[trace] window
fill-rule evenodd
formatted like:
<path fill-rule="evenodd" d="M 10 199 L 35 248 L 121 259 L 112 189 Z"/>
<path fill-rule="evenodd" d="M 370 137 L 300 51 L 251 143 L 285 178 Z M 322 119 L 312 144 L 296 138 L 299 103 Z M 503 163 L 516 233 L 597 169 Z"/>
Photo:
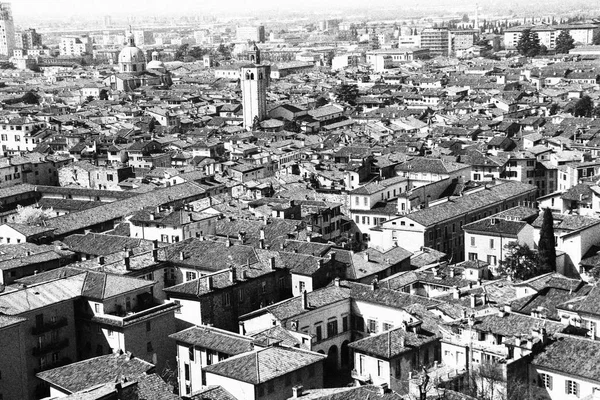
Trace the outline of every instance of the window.
<path fill-rule="evenodd" d="M 494 247 L 494 239 L 490 239 L 490 249 L 493 249 Z"/>
<path fill-rule="evenodd" d="M 194 361 L 195 359 L 195 353 L 193 345 L 188 348 L 188 357 L 190 361 Z"/>
<path fill-rule="evenodd" d="M 475 246 L 475 238 L 473 235 L 470 239 L 471 246 Z"/>
<path fill-rule="evenodd" d="M 383 373 L 383 361 L 379 360 L 377 362 L 377 375 L 381 377 Z"/>
<path fill-rule="evenodd" d="M 244 301 L 244 291 L 241 287 L 238 291 L 238 302 L 241 303 Z"/>
<path fill-rule="evenodd" d="M 495 256 L 489 255 L 488 254 L 487 259 L 488 264 L 492 265 L 496 265 L 497 263 L 497 257 Z"/>
<path fill-rule="evenodd" d="M 327 326 L 327 337 L 331 337 L 337 335 L 338 333 L 338 321 L 336 320 L 331 320 L 333 321 L 328 321 Z"/>
<path fill-rule="evenodd" d="M 303 281 L 299 281 L 299 291 L 302 292 L 305 290 L 305 282 Z"/>
<path fill-rule="evenodd" d="M 222 303 L 224 307 L 228 307 L 231 306 L 231 296 L 230 292 L 225 292 L 224 294 L 223 292 Z"/>
<path fill-rule="evenodd" d="M 100 305 L 98 304 L 94 304 L 94 308 L 96 313 L 100 313 Z"/>
<path fill-rule="evenodd" d="M 386 322 L 384 322 L 383 325 L 383 331 L 387 331 L 392 329 L 393 328 L 393 324 Z"/>
<path fill-rule="evenodd" d="M 377 330 L 378 326 L 377 321 L 373 319 L 369 319 L 367 323 L 368 323 L 368 327 L 369 333 L 377 333 Z"/>
<path fill-rule="evenodd" d="M 147 342 L 147 352 L 151 352 L 153 351 L 153 347 L 152 342 Z"/>
<path fill-rule="evenodd" d="M 348 316 L 343 316 L 342 319 L 342 331 L 344 332 L 348 331 Z"/>
<path fill-rule="evenodd" d="M 188 272 L 190 271 L 186 272 L 186 281 L 195 280 L 197 276 L 196 273 L 197 272 Z"/>
<path fill-rule="evenodd" d="M 316 329 L 316 340 L 317 342 L 322 340 L 322 327 L 321 325 L 317 325 L 315 329 Z"/>
<path fill-rule="evenodd" d="M 567 394 L 571 394 L 577 396 L 578 396 L 579 390 L 579 385 L 577 382 L 570 380 L 566 380 L 565 383 L 565 393 Z"/>
<path fill-rule="evenodd" d="M 398 380 L 401 376 L 401 365 L 402 359 L 400 358 L 395 361 L 395 376 Z"/>
<path fill-rule="evenodd" d="M 190 365 L 188 364 L 184 364 L 184 377 L 186 381 L 189 381 L 190 379 Z"/>
<path fill-rule="evenodd" d="M 114 331 L 109 329 L 108 331 L 107 329 L 107 335 L 110 337 L 114 336 L 113 335 Z"/>
<path fill-rule="evenodd" d="M 468 258 L 473 261 L 478 260 L 478 258 L 477 253 L 468 253 Z"/>
<path fill-rule="evenodd" d="M 151 330 L 151 321 L 146 321 L 146 332 L 150 332 Z"/>

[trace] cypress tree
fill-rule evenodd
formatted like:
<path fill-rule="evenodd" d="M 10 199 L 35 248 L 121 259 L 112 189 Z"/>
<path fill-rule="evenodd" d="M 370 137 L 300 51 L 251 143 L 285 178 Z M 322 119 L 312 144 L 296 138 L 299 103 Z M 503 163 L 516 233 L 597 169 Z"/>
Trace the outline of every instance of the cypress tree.
<path fill-rule="evenodd" d="M 539 264 L 542 272 L 556 271 L 556 254 L 552 212 L 549 208 L 545 208 L 544 211 L 542 224 L 540 230 L 540 237 L 538 247 Z"/>

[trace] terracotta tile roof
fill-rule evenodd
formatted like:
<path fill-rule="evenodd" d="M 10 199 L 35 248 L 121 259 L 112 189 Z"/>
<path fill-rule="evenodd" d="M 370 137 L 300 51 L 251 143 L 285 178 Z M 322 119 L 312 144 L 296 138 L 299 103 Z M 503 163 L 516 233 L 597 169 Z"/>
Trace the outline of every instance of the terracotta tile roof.
<path fill-rule="evenodd" d="M 284 375 L 303 368 L 323 361 L 326 357 L 325 355 L 300 349 L 284 347 L 274 346 L 229 358 L 216 364 L 213 364 L 204 368 L 205 372 L 228 377 L 228 378 L 245 382 L 256 385 Z"/>
<path fill-rule="evenodd" d="M 597 361 L 600 356 L 600 342 L 580 338 L 560 336 L 554 343 L 549 345 L 540 353 L 535 356 L 531 363 L 535 366 L 550 369 L 554 371 L 568 375 L 592 380 L 600 383 L 600 365 Z"/>
<path fill-rule="evenodd" d="M 124 376 L 129 380 L 134 380 L 147 374 L 154 372 L 154 365 L 125 353 L 123 354 L 115 353 L 94 358 L 74 363 L 61 367 L 37 373 L 37 377 L 50 384 L 58 387 L 71 393 L 77 392 L 98 385 L 114 381 L 118 377 Z"/>
<path fill-rule="evenodd" d="M 248 352 L 253 350 L 252 339 L 241 335 L 219 329 L 206 326 L 195 326 L 170 335 L 169 337 L 185 344 L 192 345 L 220 352 L 229 355 L 236 355 Z"/>

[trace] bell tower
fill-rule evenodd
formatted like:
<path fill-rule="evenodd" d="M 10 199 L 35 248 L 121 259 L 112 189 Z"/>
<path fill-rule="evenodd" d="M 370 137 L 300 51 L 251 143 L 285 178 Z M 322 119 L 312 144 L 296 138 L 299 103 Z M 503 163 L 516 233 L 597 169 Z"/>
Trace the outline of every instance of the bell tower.
<path fill-rule="evenodd" d="M 266 91 L 269 84 L 270 72 L 270 66 L 264 65 L 257 65 L 251 64 L 242 67 L 240 73 L 240 80 L 242 92 L 243 108 L 243 115 L 244 129 L 251 130 L 256 119 L 260 121 L 264 120 L 267 114 L 266 99 Z"/>

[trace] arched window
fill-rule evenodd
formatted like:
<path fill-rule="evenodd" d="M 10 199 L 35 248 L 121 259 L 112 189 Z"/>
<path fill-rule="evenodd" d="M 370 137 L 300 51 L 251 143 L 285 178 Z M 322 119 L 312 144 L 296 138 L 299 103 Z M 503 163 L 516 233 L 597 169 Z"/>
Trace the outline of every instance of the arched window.
<path fill-rule="evenodd" d="M 250 75 L 249 71 L 246 71 L 246 75 L 245 76 L 246 80 L 252 79 L 250 77 Z"/>
<path fill-rule="evenodd" d="M 263 74 L 261 71 L 259 74 L 259 79 L 262 80 L 263 78 Z"/>
<path fill-rule="evenodd" d="M 250 79 L 253 80 L 255 79 L 254 74 L 255 73 L 251 73 L 250 75 Z"/>
<path fill-rule="evenodd" d="M 133 64 L 132 67 L 132 71 L 135 72 L 137 71 L 137 65 Z"/>

